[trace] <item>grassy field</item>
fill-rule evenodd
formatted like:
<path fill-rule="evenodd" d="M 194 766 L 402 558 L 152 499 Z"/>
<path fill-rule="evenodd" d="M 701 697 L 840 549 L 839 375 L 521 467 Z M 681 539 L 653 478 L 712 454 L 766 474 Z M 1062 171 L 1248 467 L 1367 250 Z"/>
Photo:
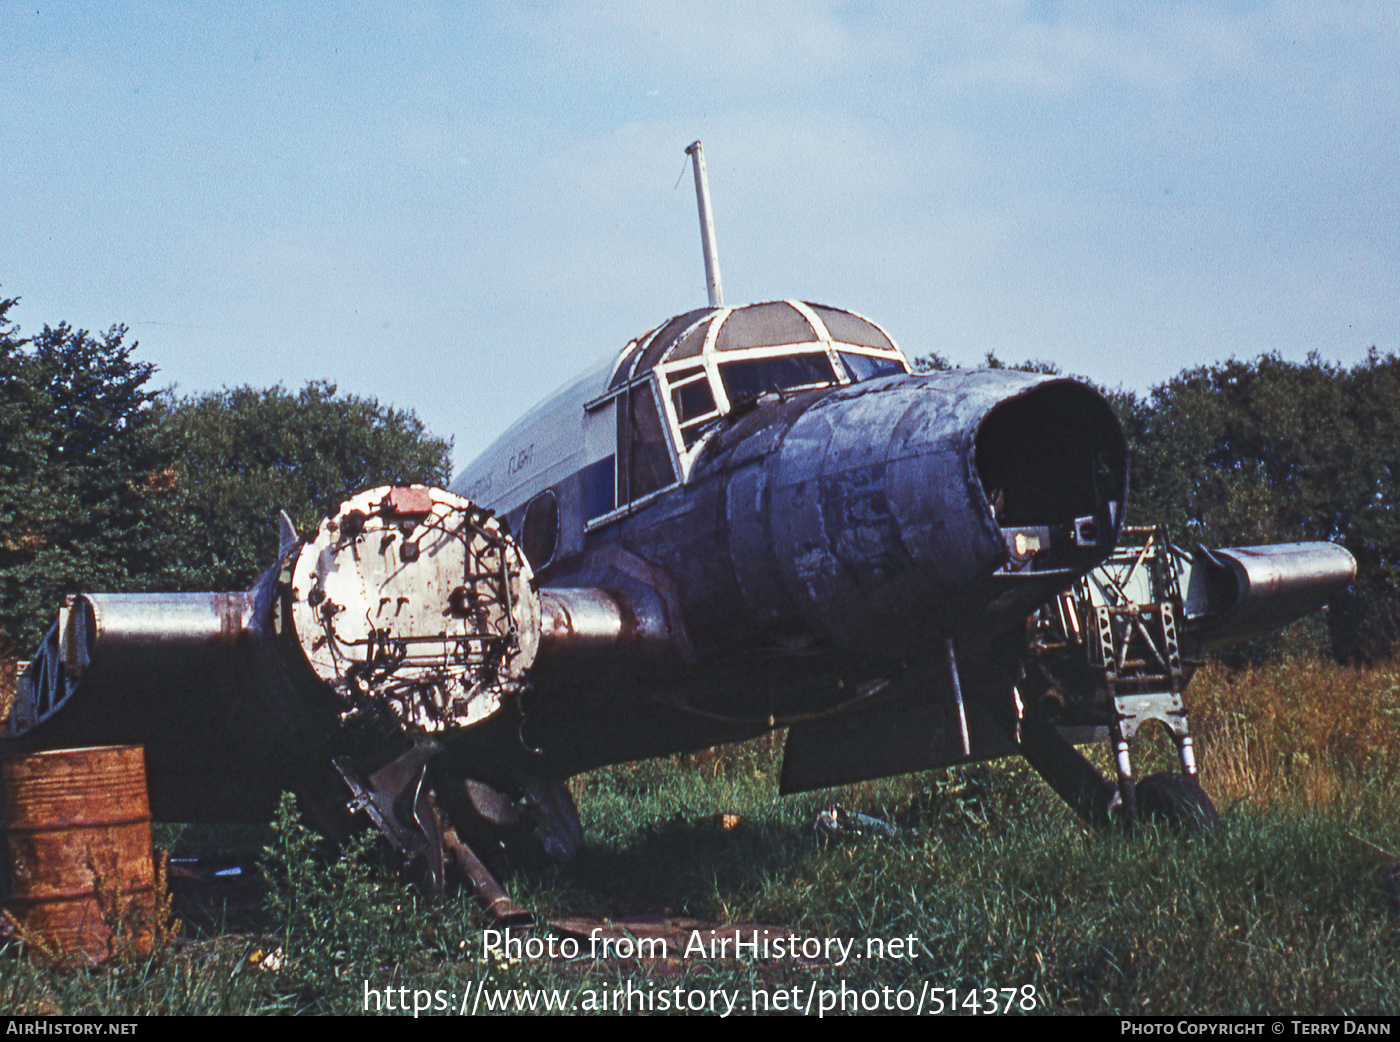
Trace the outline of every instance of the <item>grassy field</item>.
<path fill-rule="evenodd" d="M 600 771 L 574 782 L 589 842 L 578 862 L 566 868 L 521 871 L 506 882 L 515 900 L 547 917 L 686 917 L 711 923 L 773 923 L 805 938 L 869 940 L 913 937 L 915 957 L 825 959 L 562 960 L 482 956 L 484 917 L 468 894 L 429 904 L 377 866 L 371 850 L 356 848 L 327 863 L 292 815 L 254 841 L 272 846 L 271 889 L 254 921 L 192 929 L 148 958 L 129 958 L 102 969 L 48 969 L 9 946 L 0 956 L 0 1008 L 13 1013 L 359 1012 L 369 989 L 411 1007 L 413 989 L 458 1013 L 470 998 L 524 988 L 567 989 L 576 1008 L 583 996 L 722 990 L 743 1000 L 847 991 L 898 1004 L 900 994 L 965 1002 L 974 988 L 983 1013 L 988 988 L 1002 1005 L 1055 1013 L 1400 1013 L 1400 912 L 1391 909 L 1380 866 L 1348 833 L 1395 852 L 1400 846 L 1400 668 L 1359 671 L 1302 661 L 1238 675 L 1211 667 L 1195 678 L 1191 699 L 1206 785 L 1222 811 L 1223 827 L 1213 837 L 1192 839 L 1146 827 L 1131 835 L 1086 832 L 1027 767 L 1017 762 L 922 775 L 782 800 L 775 796 L 780 747 L 767 739 L 730 750 Z M 813 819 L 835 799 L 895 824 L 898 833 L 822 839 Z M 1159 746 L 1140 750 L 1144 767 L 1166 759 Z M 212 840 L 191 831 L 179 838 L 181 847 Z"/>

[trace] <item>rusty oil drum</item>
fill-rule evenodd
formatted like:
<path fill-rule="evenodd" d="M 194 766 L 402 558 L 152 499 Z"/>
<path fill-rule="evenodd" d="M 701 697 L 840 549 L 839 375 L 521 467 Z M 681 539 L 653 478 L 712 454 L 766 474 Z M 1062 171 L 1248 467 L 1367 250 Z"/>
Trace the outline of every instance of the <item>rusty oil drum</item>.
<path fill-rule="evenodd" d="M 149 913 L 152 906 L 153 870 L 149 803 L 142 746 L 114 746 L 51 751 L 7 759 L 2 765 L 7 809 L 12 907 L 26 934 L 56 956 L 79 953 L 97 962 L 111 955 L 110 932 L 99 909 L 96 888 L 99 877 L 105 890 L 117 892 L 124 907 L 127 950 L 144 953 L 150 947 Z"/>

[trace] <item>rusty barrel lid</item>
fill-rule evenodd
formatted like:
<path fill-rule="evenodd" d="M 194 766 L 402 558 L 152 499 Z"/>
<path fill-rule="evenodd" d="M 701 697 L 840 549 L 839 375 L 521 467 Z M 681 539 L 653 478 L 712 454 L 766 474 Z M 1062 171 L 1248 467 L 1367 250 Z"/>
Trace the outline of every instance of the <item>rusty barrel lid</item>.
<path fill-rule="evenodd" d="M 151 821 L 147 791 L 144 752 L 142 746 L 109 746 L 45 751 L 3 760 L 3 774 L 7 800 L 8 822 L 10 833 L 52 830 L 86 826 L 108 826 Z"/>

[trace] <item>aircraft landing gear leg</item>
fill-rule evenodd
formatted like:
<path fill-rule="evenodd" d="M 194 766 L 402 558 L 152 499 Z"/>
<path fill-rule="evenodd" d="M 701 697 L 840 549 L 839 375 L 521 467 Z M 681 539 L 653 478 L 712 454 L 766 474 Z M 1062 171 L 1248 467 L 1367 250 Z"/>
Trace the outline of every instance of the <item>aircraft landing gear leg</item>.
<path fill-rule="evenodd" d="M 367 777 L 363 776 L 350 756 L 335 756 L 333 763 L 353 795 L 347 807 L 352 812 L 364 811 L 391 843 L 413 862 L 421 861 L 428 889 L 435 896 L 442 894 L 445 881 L 442 829 L 427 778 L 427 764 L 441 749 L 438 742 L 420 737 L 410 749 Z"/>
<path fill-rule="evenodd" d="M 1170 692 L 1114 697 L 1114 721 L 1110 730 L 1121 792 L 1125 793 L 1124 804 L 1131 821 L 1141 820 L 1154 821 L 1190 832 L 1211 832 L 1220 826 L 1218 812 L 1199 782 L 1187 717 L 1180 694 Z M 1182 773 L 1163 772 L 1151 775 L 1134 784 L 1128 746 L 1139 728 L 1153 719 L 1170 730 L 1181 763 Z"/>
<path fill-rule="evenodd" d="M 1110 742 L 1112 746 L 1118 785 L 1119 804 L 1128 824 L 1136 823 L 1138 817 L 1138 804 L 1130 754 L 1130 742 L 1131 734 L 1124 725 L 1124 721 L 1121 715 L 1115 714 L 1115 719 L 1110 729 Z"/>
<path fill-rule="evenodd" d="M 444 845 L 471 881 L 479 898 L 486 907 L 487 912 L 499 926 L 531 925 L 534 921 L 533 913 L 514 905 L 495 877 L 470 848 L 460 840 L 454 828 L 450 827 L 443 830 Z"/>
<path fill-rule="evenodd" d="M 1025 718 L 1019 724 L 1020 749 L 1025 758 L 1047 783 L 1088 824 L 1101 827 L 1109 824 L 1119 801 L 1117 789 L 1052 726 L 1033 718 Z"/>
<path fill-rule="evenodd" d="M 524 926 L 534 923 L 533 913 L 514 905 L 494 874 L 472 847 L 489 851 L 501 845 L 501 839 L 520 823 L 521 812 L 507 794 L 484 782 L 455 776 L 445 770 L 435 772 L 434 781 L 440 809 L 450 823 L 443 830 L 445 848 L 471 883 L 479 899 L 495 923 L 501 926 Z"/>
<path fill-rule="evenodd" d="M 422 737 L 410 749 L 365 779 L 350 757 L 337 757 L 333 762 L 353 794 L 349 810 L 366 812 L 384 835 L 409 859 L 425 861 L 427 886 L 434 897 L 442 894 L 445 884 L 445 854 L 450 854 L 470 880 L 493 920 L 502 925 L 523 925 L 533 922 L 533 914 L 514 905 L 492 873 L 450 825 L 445 826 L 440 818 L 429 774 L 429 761 L 442 749 L 437 742 Z"/>

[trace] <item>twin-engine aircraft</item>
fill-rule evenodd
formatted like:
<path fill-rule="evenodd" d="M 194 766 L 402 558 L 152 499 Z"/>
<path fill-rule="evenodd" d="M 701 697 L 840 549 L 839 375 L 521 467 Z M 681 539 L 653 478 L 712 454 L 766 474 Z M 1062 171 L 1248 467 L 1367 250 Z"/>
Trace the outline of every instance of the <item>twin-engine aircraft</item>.
<path fill-rule="evenodd" d="M 171 821 L 267 819 L 281 790 L 293 789 L 326 832 L 340 836 L 368 817 L 439 886 L 454 857 L 501 915 L 515 912 L 471 851 L 529 827 L 550 855 L 567 860 L 583 840 L 566 779 L 602 765 L 705 748 L 785 728 L 784 793 L 1020 754 L 1088 821 L 1103 824 L 1147 814 L 1208 826 L 1216 814 L 1200 788 L 1182 695 L 1204 644 L 1258 632 L 1314 609 L 1353 578 L 1353 558 L 1331 543 L 1184 552 L 1154 530 L 1125 528 L 1129 460 L 1123 431 L 1105 398 L 1080 381 L 1004 370 L 915 373 L 887 330 L 850 310 L 796 300 L 724 306 L 699 142 L 692 146 L 711 303 L 666 321 L 532 410 L 444 490 L 415 486 L 363 491 L 301 538 L 283 516 L 280 558 L 248 592 L 162 595 L 91 594 L 72 597 L 21 678 L 4 743 L 13 751 L 123 742 L 146 745 L 154 815 Z M 1129 748 L 1137 729 L 1153 720 L 1172 733 L 1182 770 L 1136 780 Z M 1107 779 L 1074 746 L 1094 737 L 1110 740 L 1117 770 Z"/>

